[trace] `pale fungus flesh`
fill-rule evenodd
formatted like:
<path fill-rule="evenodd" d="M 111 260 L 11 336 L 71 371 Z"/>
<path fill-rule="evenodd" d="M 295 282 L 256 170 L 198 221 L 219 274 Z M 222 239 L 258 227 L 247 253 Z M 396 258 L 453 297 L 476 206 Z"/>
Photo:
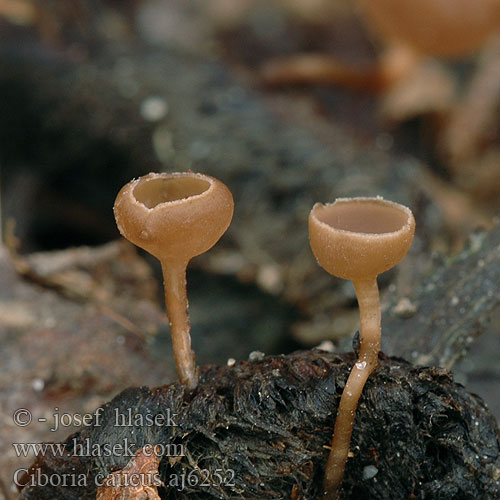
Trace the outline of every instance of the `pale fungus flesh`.
<path fill-rule="evenodd" d="M 186 286 L 186 270 L 188 262 L 194 257 L 203 253 L 212 247 L 224 233 L 229 225 L 233 214 L 233 198 L 228 188 L 221 182 L 209 176 L 191 172 L 184 173 L 152 173 L 132 181 L 124 186 L 117 196 L 114 207 L 115 218 L 120 232 L 125 238 L 155 256 L 161 263 L 164 280 L 166 308 L 172 335 L 172 342 L 176 366 L 180 381 L 190 389 L 194 389 L 198 382 L 198 369 L 191 346 L 190 327 Z"/>
<path fill-rule="evenodd" d="M 407 207 L 379 198 L 341 198 L 330 204 L 325 205 L 318 203 L 312 209 L 309 218 L 309 232 L 311 248 L 319 264 L 328 272 L 336 277 L 351 280 L 355 288 L 360 312 L 361 342 L 357 361 L 351 371 L 345 386 L 338 409 L 333 438 L 324 478 L 324 498 L 331 500 L 338 498 L 347 459 L 357 405 L 366 381 L 376 367 L 380 350 L 381 326 L 381 316 L 377 276 L 396 265 L 407 253 L 411 244 L 415 228 L 415 221 L 411 212 Z"/>

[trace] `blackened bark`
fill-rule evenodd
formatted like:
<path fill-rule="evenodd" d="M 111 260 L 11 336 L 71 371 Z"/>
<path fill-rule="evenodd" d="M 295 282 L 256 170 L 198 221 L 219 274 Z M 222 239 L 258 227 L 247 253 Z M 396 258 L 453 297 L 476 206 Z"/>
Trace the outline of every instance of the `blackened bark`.
<path fill-rule="evenodd" d="M 99 481 L 112 471 L 123 468 L 131 458 L 127 452 L 133 453 L 147 444 L 163 445 L 165 452 L 159 469 L 166 487 L 159 490 L 163 499 L 199 498 L 321 499 L 321 484 L 338 402 L 354 358 L 353 354 L 333 354 L 314 350 L 297 352 L 287 356 L 275 356 L 252 362 L 239 362 L 231 366 L 208 366 L 203 369 L 199 386 L 191 395 L 178 383 L 149 390 L 145 387 L 128 389 L 104 406 L 98 423 L 67 438 L 65 457 L 41 456 L 35 461 L 30 482 L 43 475 L 82 474 L 87 478 L 86 485 L 78 487 L 25 486 L 21 495 L 22 500 L 53 500 L 94 499 Z M 414 367 L 403 360 L 381 356 L 377 369 L 367 383 L 358 408 L 342 499 L 377 499 L 412 498 L 424 500 L 499 499 L 498 474 L 500 463 L 498 426 L 479 397 L 467 393 L 446 371 L 434 368 Z M 152 420 L 165 419 L 164 425 L 147 425 Z M 114 453 L 107 457 L 106 446 L 116 446 Z"/>

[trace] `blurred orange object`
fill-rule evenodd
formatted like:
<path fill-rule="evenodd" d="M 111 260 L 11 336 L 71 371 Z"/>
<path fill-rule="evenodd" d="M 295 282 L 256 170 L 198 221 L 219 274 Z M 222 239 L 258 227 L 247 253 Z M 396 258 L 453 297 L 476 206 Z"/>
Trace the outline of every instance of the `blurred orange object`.
<path fill-rule="evenodd" d="M 495 32 L 500 32 L 500 0 L 358 0 L 362 12 L 365 16 L 369 25 L 375 29 L 385 41 L 400 43 L 410 46 L 415 50 L 424 54 L 445 57 L 461 57 L 474 51 Z"/>

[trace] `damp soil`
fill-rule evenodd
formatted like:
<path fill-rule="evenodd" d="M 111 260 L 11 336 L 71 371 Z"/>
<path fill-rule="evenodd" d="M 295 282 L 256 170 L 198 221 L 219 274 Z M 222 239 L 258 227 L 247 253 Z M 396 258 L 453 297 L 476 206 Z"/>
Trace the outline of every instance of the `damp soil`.
<path fill-rule="evenodd" d="M 191 394 L 178 383 L 150 389 L 145 387 L 127 389 L 95 413 L 93 424 L 66 438 L 64 454 L 39 456 L 32 467 L 20 496 L 24 500 L 51 500 L 94 499 L 99 481 L 113 471 L 123 469 L 136 451 L 148 444 L 161 446 L 164 454 L 158 469 L 165 486 L 158 491 L 162 499 L 256 498 L 263 499 L 320 499 L 323 474 L 337 406 L 350 368 L 355 360 L 353 353 L 342 355 L 313 350 L 296 352 L 289 355 L 265 357 L 226 366 L 209 365 L 203 368 L 199 387 Z M 401 359 L 381 355 L 378 367 L 366 385 L 358 407 L 341 499 L 387 499 L 402 498 L 442 500 L 499 499 L 500 436 L 495 420 L 480 398 L 467 392 L 443 369 L 415 367 Z M 70 487 L 36 486 L 37 478 L 71 474 L 87 478 L 84 485 Z M 115 453 L 105 454 L 106 446 L 116 446 Z"/>

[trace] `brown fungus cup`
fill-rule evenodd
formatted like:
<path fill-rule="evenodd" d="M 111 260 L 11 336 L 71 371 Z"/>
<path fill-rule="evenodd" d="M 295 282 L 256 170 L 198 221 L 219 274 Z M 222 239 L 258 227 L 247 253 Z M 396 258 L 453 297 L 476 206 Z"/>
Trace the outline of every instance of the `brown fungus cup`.
<path fill-rule="evenodd" d="M 114 212 L 119 231 L 127 239 L 150 253 L 160 260 L 164 278 L 166 308 L 171 330 L 173 348 L 176 366 L 180 381 L 190 389 L 194 389 L 198 382 L 198 370 L 191 347 L 190 324 L 187 309 L 188 305 L 186 291 L 186 268 L 190 259 L 207 251 L 219 240 L 229 226 L 233 213 L 233 198 L 227 187 L 216 179 L 206 175 L 189 172 L 184 173 L 152 173 L 132 181 L 122 188 L 115 201 Z"/>
<path fill-rule="evenodd" d="M 360 313 L 361 341 L 358 359 L 353 367 L 345 386 L 338 409 L 331 449 L 326 468 L 324 482 L 324 499 L 337 499 L 342 481 L 347 458 L 357 405 L 366 381 L 377 365 L 381 333 L 381 317 L 377 277 L 381 273 L 393 267 L 405 256 L 411 245 L 415 228 L 415 221 L 411 212 L 407 207 L 379 198 L 341 198 L 330 204 L 315 204 L 309 215 L 309 232 L 311 248 L 320 265 L 331 274 L 340 278 L 352 280 L 356 291 Z"/>

